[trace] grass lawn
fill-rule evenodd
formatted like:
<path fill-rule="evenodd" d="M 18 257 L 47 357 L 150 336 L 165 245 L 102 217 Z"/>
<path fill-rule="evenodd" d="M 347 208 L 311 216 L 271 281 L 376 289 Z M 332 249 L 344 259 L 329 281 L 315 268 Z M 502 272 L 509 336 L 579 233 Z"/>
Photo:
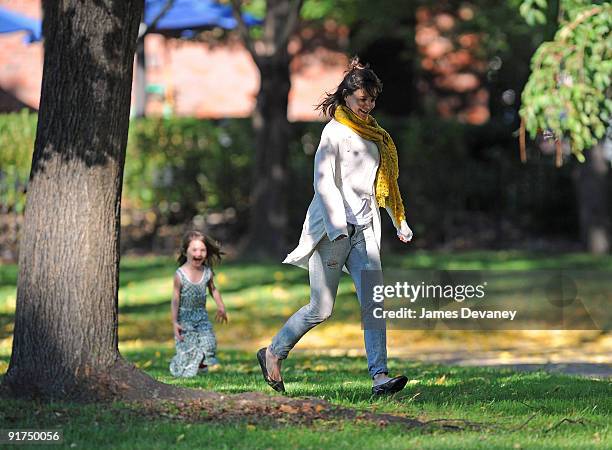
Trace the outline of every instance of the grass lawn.
<path fill-rule="evenodd" d="M 0 409 L 0 428 L 62 428 L 65 440 L 61 447 L 74 448 L 296 448 L 611 448 L 611 442 L 612 383 L 541 372 L 523 373 L 479 367 L 463 367 L 432 364 L 394 357 L 389 361 L 392 374 L 404 373 L 411 379 L 406 389 L 392 398 L 372 399 L 363 356 L 354 350 L 362 348 L 359 310 L 349 278 L 343 277 L 333 318 L 308 334 L 284 364 L 285 383 L 290 397 L 319 397 L 335 405 L 363 411 L 393 414 L 431 422 L 423 427 L 411 428 L 374 421 L 323 419 L 307 424 L 269 420 L 262 416 L 220 421 L 210 414 L 198 420 L 181 420 L 172 414 L 152 415 L 135 405 L 118 404 L 106 405 L 45 404 L 3 400 Z M 307 272 L 278 264 L 223 263 L 215 276 L 229 311 L 231 324 L 216 327 L 223 370 L 187 380 L 170 378 L 167 367 L 173 352 L 169 311 L 173 262 L 166 258 L 126 258 L 122 264 L 120 299 L 120 347 L 124 356 L 160 381 L 230 394 L 252 391 L 274 394 L 263 382 L 253 352 L 267 343 L 286 317 L 308 298 Z M 512 252 L 433 253 L 416 251 L 408 257 L 387 256 L 382 264 L 398 267 L 477 269 L 586 268 L 611 269 L 612 258 L 573 254 L 551 256 Z M 433 332 L 405 331 L 390 333 L 389 351 L 421 345 L 465 346 L 490 340 L 505 348 L 517 338 L 517 333 Z M 16 266 L 0 266 L 0 375 L 8 368 L 15 299 Z M 456 428 L 442 427 L 438 419 L 453 420 Z M 551 345 L 534 338 L 534 345 Z"/>

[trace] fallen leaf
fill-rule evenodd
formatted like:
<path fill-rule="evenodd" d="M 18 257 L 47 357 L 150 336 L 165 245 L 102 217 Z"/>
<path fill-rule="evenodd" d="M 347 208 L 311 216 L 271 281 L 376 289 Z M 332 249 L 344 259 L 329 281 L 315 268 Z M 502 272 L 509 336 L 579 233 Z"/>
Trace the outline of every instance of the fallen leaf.
<path fill-rule="evenodd" d="M 594 433 L 593 438 L 595 442 L 599 442 L 601 441 L 601 437 L 599 432 L 595 432 L 597 433 Z"/>
<path fill-rule="evenodd" d="M 290 414 L 294 414 L 298 413 L 298 409 L 292 406 L 287 404 L 284 404 L 280 406 L 279 410 L 282 412 Z"/>

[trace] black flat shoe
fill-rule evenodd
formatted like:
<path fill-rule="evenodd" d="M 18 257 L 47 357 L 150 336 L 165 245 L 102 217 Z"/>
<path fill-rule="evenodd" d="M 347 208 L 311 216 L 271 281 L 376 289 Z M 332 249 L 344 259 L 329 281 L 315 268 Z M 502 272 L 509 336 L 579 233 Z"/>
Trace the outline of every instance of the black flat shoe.
<path fill-rule="evenodd" d="M 280 381 L 272 380 L 268 374 L 266 364 L 266 352 L 267 348 L 265 347 L 257 351 L 257 358 L 261 368 L 264 379 L 269 386 L 276 391 L 281 392 L 285 392 L 284 382 L 281 379 Z"/>
<path fill-rule="evenodd" d="M 386 395 L 396 393 L 400 391 L 404 388 L 408 381 L 407 377 L 403 375 L 393 378 L 382 384 L 372 387 L 372 395 Z"/>

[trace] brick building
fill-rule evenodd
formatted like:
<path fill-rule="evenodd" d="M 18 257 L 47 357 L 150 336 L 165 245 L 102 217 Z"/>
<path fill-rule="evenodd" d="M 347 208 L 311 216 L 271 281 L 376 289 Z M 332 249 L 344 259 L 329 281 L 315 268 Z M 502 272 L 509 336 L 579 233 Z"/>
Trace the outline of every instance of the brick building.
<path fill-rule="evenodd" d="M 147 73 L 148 97 L 146 111 L 148 115 L 160 115 L 169 110 L 175 115 L 205 118 L 246 117 L 250 115 L 254 107 L 259 84 L 259 73 L 249 54 L 236 37 L 230 37 L 223 45 L 168 38 L 155 34 L 146 36 L 145 47 L 147 63 Z M 43 46 L 41 42 L 30 44 L 24 42 L 24 33 L 0 34 L 0 112 L 15 111 L 25 107 L 36 110 L 39 103 L 43 61 Z M 316 120 L 319 116 L 312 108 L 325 92 L 335 87 L 341 78 L 346 65 L 347 57 L 340 52 L 323 46 L 317 46 L 301 53 L 294 58 L 291 69 L 292 79 L 288 115 L 291 121 Z M 41 0 L 0 0 L 0 6 L 33 18 L 42 18 Z"/>

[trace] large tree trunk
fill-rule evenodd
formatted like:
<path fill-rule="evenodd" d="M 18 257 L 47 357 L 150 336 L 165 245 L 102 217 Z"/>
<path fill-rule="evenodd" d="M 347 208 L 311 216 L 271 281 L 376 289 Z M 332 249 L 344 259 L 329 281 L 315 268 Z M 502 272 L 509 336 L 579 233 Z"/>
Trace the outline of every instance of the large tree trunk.
<path fill-rule="evenodd" d="M 574 174 L 577 193 L 581 238 L 589 252 L 596 254 L 607 254 L 610 249 L 610 241 L 609 236 L 610 230 L 607 189 L 607 178 L 609 170 L 609 164 L 603 156 L 603 145 L 600 143 L 585 152 L 586 162 L 577 166 Z"/>
<path fill-rule="evenodd" d="M 40 109 L 19 258 L 19 274 L 13 348 L 5 383 L 15 394 L 65 398 L 79 396 L 79 392 L 103 389 L 99 380 L 121 361 L 118 349 L 118 291 L 120 198 L 128 127 L 134 51 L 144 0 L 102 0 L 94 2 L 64 0 L 43 2 L 44 16 L 45 54 Z"/>
<path fill-rule="evenodd" d="M 287 202 L 287 165 L 289 137 L 289 123 L 287 117 L 288 96 L 290 88 L 289 54 L 280 52 L 268 57 L 258 57 L 257 62 L 261 75 L 261 84 L 253 119 L 253 125 L 256 137 L 256 150 L 253 174 L 253 189 L 251 195 L 251 208 L 249 237 L 247 250 L 249 255 L 280 257 L 286 252 Z"/>

